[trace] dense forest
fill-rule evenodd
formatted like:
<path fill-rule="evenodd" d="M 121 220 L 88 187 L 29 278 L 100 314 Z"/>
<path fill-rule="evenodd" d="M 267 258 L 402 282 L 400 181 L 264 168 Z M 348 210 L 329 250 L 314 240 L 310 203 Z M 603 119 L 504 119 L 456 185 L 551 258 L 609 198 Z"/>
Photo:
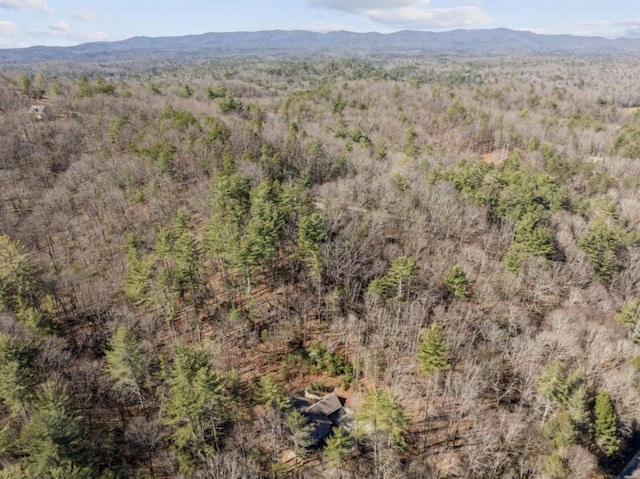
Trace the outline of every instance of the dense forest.
<path fill-rule="evenodd" d="M 7 67 L 0 74 L 0 475 L 4 478 L 381 478 L 602 478 L 616 475 L 638 447 L 640 420 L 640 65 L 625 58 L 372 57 L 366 58 L 233 59 L 135 69 L 105 64 L 78 64 L 69 69 L 48 63 Z M 305 391 L 319 397 L 334 391 L 344 404 L 346 417 L 326 437 L 313 441 L 315 425 L 299 405 Z"/>

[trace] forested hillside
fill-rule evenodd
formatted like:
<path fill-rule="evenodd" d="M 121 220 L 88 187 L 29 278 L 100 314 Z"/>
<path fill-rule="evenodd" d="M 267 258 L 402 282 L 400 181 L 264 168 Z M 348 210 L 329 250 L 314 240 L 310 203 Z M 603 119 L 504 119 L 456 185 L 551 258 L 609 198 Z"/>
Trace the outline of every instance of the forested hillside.
<path fill-rule="evenodd" d="M 124 74 L 117 66 L 80 64 L 66 76 L 53 64 L 25 65 L 0 74 L 0 478 L 365 478 L 595 478 L 617 473 L 637 448 L 640 417 L 640 66 L 622 59 L 518 58 L 378 58 L 362 59 L 228 60 Z M 305 390 L 320 396 L 334 390 L 353 414 L 319 443 L 297 402 Z"/>

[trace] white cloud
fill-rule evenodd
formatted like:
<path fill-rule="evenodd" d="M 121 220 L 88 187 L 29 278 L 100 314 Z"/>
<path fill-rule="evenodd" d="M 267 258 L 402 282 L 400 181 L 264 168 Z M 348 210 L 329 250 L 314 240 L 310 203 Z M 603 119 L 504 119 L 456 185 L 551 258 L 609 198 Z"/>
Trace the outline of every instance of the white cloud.
<path fill-rule="evenodd" d="M 423 4 L 425 5 L 429 3 L 429 0 L 307 0 L 310 5 L 315 6 L 352 13 L 365 13 L 372 9 L 382 9 L 389 10 L 398 8 L 418 5 Z"/>
<path fill-rule="evenodd" d="M 432 8 L 404 7 L 392 10 L 371 10 L 367 12 L 369 18 L 377 22 L 401 27 L 416 28 L 437 28 L 459 26 L 470 26 L 487 24 L 491 22 L 491 18 L 481 8 L 470 6 L 466 7 L 445 8 Z"/>
<path fill-rule="evenodd" d="M 50 26 L 50 29 L 54 31 L 60 32 L 64 32 L 65 33 L 70 31 L 70 27 L 69 26 L 66 22 L 62 21 L 60 21 Z"/>
<path fill-rule="evenodd" d="M 0 37 L 7 37 L 12 36 L 17 34 L 17 29 L 16 25 L 11 22 L 7 21 L 0 21 Z"/>
<path fill-rule="evenodd" d="M 22 9 L 35 10 L 47 14 L 53 14 L 54 10 L 47 4 L 47 0 L 0 0 L 0 8 L 11 9 Z"/>
<path fill-rule="evenodd" d="M 75 10 L 73 13 L 73 18 L 77 20 L 83 21 L 90 22 L 97 20 L 97 15 L 87 10 Z"/>
<path fill-rule="evenodd" d="M 449 27 L 483 25 L 489 24 L 492 20 L 482 7 L 470 5 L 447 8 L 434 8 L 429 6 L 430 0 L 306 0 L 312 6 L 321 7 L 350 13 L 363 15 L 378 23 L 401 28 L 444 28 Z"/>

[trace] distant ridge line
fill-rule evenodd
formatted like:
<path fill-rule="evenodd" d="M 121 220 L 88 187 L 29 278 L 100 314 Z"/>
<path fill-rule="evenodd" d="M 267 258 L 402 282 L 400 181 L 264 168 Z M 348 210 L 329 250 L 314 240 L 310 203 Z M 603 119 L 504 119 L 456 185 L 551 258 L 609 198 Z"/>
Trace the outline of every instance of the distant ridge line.
<path fill-rule="evenodd" d="M 128 60 L 144 57 L 165 57 L 202 58 L 206 57 L 265 53 L 298 54 L 328 53 L 345 55 L 352 54 L 439 54 L 483 56 L 530 55 L 640 55 L 640 39 L 631 38 L 609 39 L 604 38 L 566 35 L 546 35 L 503 28 L 496 29 L 458 30 L 439 32 L 404 30 L 391 33 L 337 31 L 322 33 L 299 30 L 272 30 L 252 32 L 213 32 L 171 37 L 154 37 L 140 36 L 113 42 L 96 42 L 67 47 L 38 46 L 16 49 L 0 49 L 0 61 L 18 63 L 52 61 L 107 61 Z"/>

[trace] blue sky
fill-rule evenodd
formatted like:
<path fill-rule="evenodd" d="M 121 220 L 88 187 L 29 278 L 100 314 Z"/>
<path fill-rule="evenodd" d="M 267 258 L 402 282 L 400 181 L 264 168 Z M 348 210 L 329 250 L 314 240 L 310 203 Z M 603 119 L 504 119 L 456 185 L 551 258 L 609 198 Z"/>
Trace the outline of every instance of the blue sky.
<path fill-rule="evenodd" d="M 391 32 L 404 29 L 447 30 L 457 28 L 486 28 L 505 27 L 544 33 L 563 33 L 612 37 L 640 36 L 640 3 L 636 0 L 478 0 L 180 0 L 0 0 L 0 48 L 40 45 L 71 45 L 89 41 L 118 40 L 133 36 L 171 36 L 214 31 L 249 31 L 275 29 L 301 29 L 317 31 L 341 30 Z"/>

